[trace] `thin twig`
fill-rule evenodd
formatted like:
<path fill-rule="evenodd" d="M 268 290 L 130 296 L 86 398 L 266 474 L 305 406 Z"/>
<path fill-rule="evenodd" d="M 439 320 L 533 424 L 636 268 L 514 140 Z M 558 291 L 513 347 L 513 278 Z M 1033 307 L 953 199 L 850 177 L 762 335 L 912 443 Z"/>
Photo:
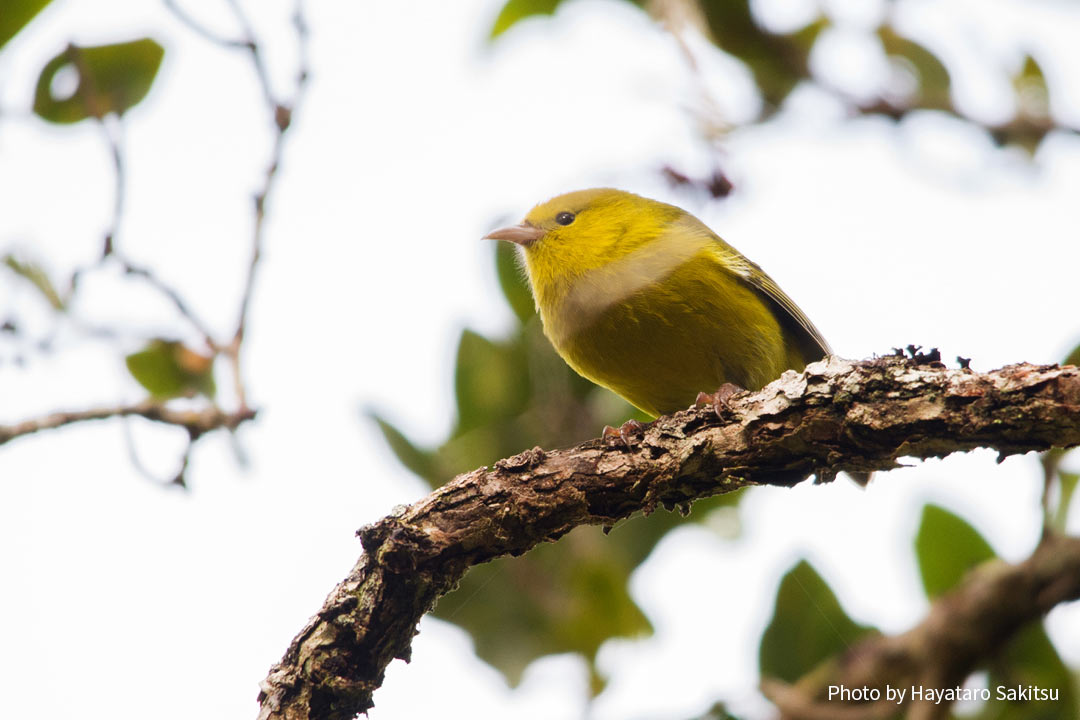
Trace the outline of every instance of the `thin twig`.
<path fill-rule="evenodd" d="M 256 410 L 244 408 L 229 413 L 213 406 L 197 410 L 180 410 L 171 408 L 162 401 L 146 400 L 132 405 L 107 406 L 73 411 L 61 411 L 10 425 L 0 425 L 0 445 L 16 438 L 81 422 L 136 416 L 157 422 L 185 428 L 193 441 L 209 432 L 219 429 L 234 430 L 243 423 L 255 418 Z"/>
<path fill-rule="evenodd" d="M 266 203 L 275 186 L 284 151 L 286 134 L 291 125 L 292 117 L 303 99 L 309 78 L 309 37 L 301 0 L 297 0 L 292 20 L 299 48 L 299 65 L 292 94 L 286 102 L 278 102 L 273 93 L 267 69 L 247 18 L 237 0 L 229 0 L 248 41 L 247 47 L 256 73 L 263 88 L 265 99 L 276 130 L 269 162 L 261 186 L 254 196 L 254 211 L 251 252 L 235 330 L 232 341 L 225 351 L 231 363 L 236 391 L 242 407 L 246 407 L 246 392 L 241 370 L 241 347 L 245 336 L 248 316 L 258 269 L 262 255 Z"/>
<path fill-rule="evenodd" d="M 177 310 L 192 326 L 202 337 L 207 346 L 215 352 L 221 351 L 221 346 L 214 337 L 208 326 L 191 308 L 176 289 L 165 282 L 148 267 L 136 265 L 126 258 L 117 254 L 117 258 L 126 274 L 143 279 L 169 300 Z"/>
<path fill-rule="evenodd" d="M 261 86 L 266 104 L 271 107 L 275 108 L 279 105 L 274 93 L 268 69 L 262 57 L 260 46 L 256 40 L 252 25 L 238 0 L 227 0 L 240 27 L 243 38 L 241 46 L 245 48 L 250 54 L 253 66 Z"/>
<path fill-rule="evenodd" d="M 99 125 L 110 151 L 114 169 L 114 196 L 113 213 L 110 225 L 105 234 L 101 259 L 108 258 L 113 252 L 115 245 L 115 239 L 119 231 L 123 216 L 124 200 L 126 193 L 126 175 L 122 139 L 122 120 L 119 116 L 99 118 Z"/>
<path fill-rule="evenodd" d="M 185 475 L 193 449 L 194 443 L 189 434 L 182 455 L 179 469 L 171 478 L 163 481 L 148 469 L 141 460 L 128 417 L 122 417 L 125 443 L 127 447 L 130 462 L 137 472 L 152 483 L 163 485 L 175 485 L 187 489 Z"/>
<path fill-rule="evenodd" d="M 173 0 L 162 0 L 165 6 L 179 21 L 211 43 L 228 48 L 242 48 L 246 46 L 246 41 L 228 38 L 210 29 L 185 11 Z"/>

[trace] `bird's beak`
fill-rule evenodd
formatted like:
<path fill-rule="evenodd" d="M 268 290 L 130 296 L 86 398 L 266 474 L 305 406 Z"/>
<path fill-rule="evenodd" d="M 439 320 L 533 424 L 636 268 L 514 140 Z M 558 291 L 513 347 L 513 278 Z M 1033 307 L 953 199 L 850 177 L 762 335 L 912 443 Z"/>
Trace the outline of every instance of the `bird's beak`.
<path fill-rule="evenodd" d="M 516 225 L 493 230 L 482 239 L 505 240 L 526 247 L 537 241 L 545 234 L 544 231 L 526 222 Z"/>

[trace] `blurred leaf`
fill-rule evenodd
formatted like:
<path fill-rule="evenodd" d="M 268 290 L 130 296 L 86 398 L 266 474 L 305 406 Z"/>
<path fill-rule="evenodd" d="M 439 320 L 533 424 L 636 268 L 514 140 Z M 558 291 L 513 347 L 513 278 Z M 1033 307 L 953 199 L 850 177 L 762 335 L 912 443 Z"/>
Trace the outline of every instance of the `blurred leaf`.
<path fill-rule="evenodd" d="M 375 413 L 371 412 L 367 415 L 376 422 L 387 443 L 398 459 L 406 468 L 422 478 L 426 479 L 430 477 L 434 468 L 433 453 L 418 448 L 395 427 Z"/>
<path fill-rule="evenodd" d="M 15 273 L 30 282 L 44 297 L 51 307 L 58 311 L 63 312 L 66 308 L 66 304 L 57 291 L 45 271 L 38 265 L 31 261 L 20 260 L 13 255 L 9 254 L 3 256 L 3 264 Z"/>
<path fill-rule="evenodd" d="M 1021 114 L 1032 118 L 1045 119 L 1049 114 L 1049 92 L 1045 76 L 1041 68 L 1037 62 L 1031 55 L 1027 55 L 1020 71 L 1013 79 L 1013 86 L 1016 93 L 1018 109 Z"/>
<path fill-rule="evenodd" d="M 940 507 L 928 504 L 925 508 L 915 542 L 916 552 L 923 584 L 928 597 L 932 599 L 944 593 L 956 585 L 967 571 L 984 561 L 994 558 L 995 554 L 987 542 L 967 523 L 959 517 Z"/>
<path fill-rule="evenodd" d="M 572 652 L 583 654 L 591 666 L 601 644 L 613 637 L 637 637 L 653 632 L 650 623 L 627 592 L 630 574 L 646 558 L 661 537 L 684 520 L 678 513 L 659 510 L 648 517 L 635 517 L 620 524 L 607 537 L 599 527 L 585 526 L 577 528 L 556 543 L 544 543 L 520 558 L 502 558 L 470 569 L 457 589 L 440 599 L 433 612 L 435 616 L 462 626 L 475 639 L 477 655 L 501 671 L 512 685 L 517 685 L 527 664 L 544 655 Z M 735 499 L 721 497 L 694 504 L 693 516 L 704 519 L 710 509 Z M 603 688 L 592 669 L 594 695 Z"/>
<path fill-rule="evenodd" d="M 610 637 L 635 637 L 651 632 L 651 625 L 627 593 L 626 579 L 641 558 L 605 551 L 612 544 L 597 527 L 580 527 L 555 544 L 545 543 L 522 558 L 505 558 L 471 569 L 457 590 L 439 601 L 434 615 L 460 624 L 474 637 L 477 655 L 503 672 L 511 684 L 516 686 L 527 664 L 541 655 L 578 651 L 591 661 L 602 643 Z"/>
<path fill-rule="evenodd" d="M 4 0 L 0 9 L 0 49 L 36 16 L 52 0 Z"/>
<path fill-rule="evenodd" d="M 1080 366 L 1080 344 L 1077 347 L 1073 349 L 1065 359 L 1063 364 L 1067 365 Z"/>
<path fill-rule="evenodd" d="M 991 664 L 988 683 L 992 698 L 976 716 L 974 720 L 1058 720 L 1062 718 L 1080 718 L 1080 707 L 1075 679 L 1052 644 L 1041 623 L 1035 622 L 1020 631 L 1010 640 Z M 1058 701 L 1036 699 L 1020 700 L 1020 696 L 1014 692 L 1015 700 L 999 699 L 999 688 L 1008 696 L 1009 691 L 1031 686 L 1058 691 Z"/>
<path fill-rule="evenodd" d="M 1051 526 L 1060 532 L 1064 532 L 1070 506 L 1080 479 L 1080 473 L 1072 473 L 1059 470 L 1057 476 L 1060 486 L 1060 495 L 1056 510 L 1051 520 Z"/>
<path fill-rule="evenodd" d="M 521 412 L 527 403 L 530 391 L 527 373 L 522 371 L 528 360 L 517 343 L 495 343 L 470 330 L 464 330 L 461 336 L 457 352 L 455 383 L 459 430 L 465 430 L 504 420 Z"/>
<path fill-rule="evenodd" d="M 527 323 L 535 313 L 535 304 L 527 281 L 519 264 L 516 246 L 510 243 L 502 242 L 495 242 L 496 266 L 499 284 L 506 300 L 522 324 Z"/>
<path fill-rule="evenodd" d="M 122 114 L 146 96 L 158 71 L 164 52 L 161 45 L 148 37 L 129 42 L 91 47 L 69 46 L 46 64 L 39 77 L 35 93 L 34 112 L 47 121 L 58 123 L 74 123 L 90 117 L 101 118 L 110 113 Z M 78 76 L 77 88 L 70 97 L 61 98 L 53 96 L 53 81 L 63 68 L 73 68 Z"/>
<path fill-rule="evenodd" d="M 562 0 L 507 0 L 496 19 L 491 30 L 490 39 L 495 39 L 519 21 L 528 17 L 539 15 L 553 15 Z"/>
<path fill-rule="evenodd" d="M 774 107 L 779 106 L 796 84 L 809 77 L 809 53 L 817 37 L 829 24 L 825 18 L 819 18 L 799 31 L 788 34 L 774 34 L 761 27 L 753 18 L 749 0 L 702 0 L 701 7 L 709 31 L 715 44 L 747 65 L 766 103 Z"/>
<path fill-rule="evenodd" d="M 723 702 L 717 702 L 703 714 L 694 717 L 690 720 L 739 720 L 739 718 L 729 712 Z"/>
<path fill-rule="evenodd" d="M 919 87 L 920 106 L 927 109 L 938 109 L 952 111 L 949 93 L 951 82 L 949 73 L 945 66 L 932 52 L 922 45 L 900 35 L 890 25 L 883 25 L 878 28 L 877 34 L 887 55 L 900 58 L 907 62 L 916 73 Z"/>
<path fill-rule="evenodd" d="M 180 342 L 156 339 L 150 342 L 145 349 L 127 356 L 126 361 L 127 368 L 136 381 L 158 399 L 191 396 L 200 393 L 212 398 L 216 390 L 213 375 L 213 356 L 204 356 L 189 349 Z"/>
<path fill-rule="evenodd" d="M 764 677 L 778 678 L 788 683 L 794 683 L 827 659 L 847 651 L 861 637 L 875 629 L 857 624 L 846 615 L 835 595 L 824 580 L 807 561 L 802 560 L 783 577 L 778 588 L 773 616 L 762 635 L 759 651 L 760 674 Z"/>

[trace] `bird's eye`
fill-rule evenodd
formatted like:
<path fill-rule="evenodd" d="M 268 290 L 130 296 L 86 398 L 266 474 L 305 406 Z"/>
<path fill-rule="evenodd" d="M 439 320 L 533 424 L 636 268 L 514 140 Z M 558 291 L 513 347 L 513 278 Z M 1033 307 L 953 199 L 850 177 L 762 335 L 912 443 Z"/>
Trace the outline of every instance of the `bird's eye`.
<path fill-rule="evenodd" d="M 568 212 L 561 212 L 555 216 L 555 221 L 561 225 L 566 226 L 572 223 L 575 219 L 575 214 Z"/>

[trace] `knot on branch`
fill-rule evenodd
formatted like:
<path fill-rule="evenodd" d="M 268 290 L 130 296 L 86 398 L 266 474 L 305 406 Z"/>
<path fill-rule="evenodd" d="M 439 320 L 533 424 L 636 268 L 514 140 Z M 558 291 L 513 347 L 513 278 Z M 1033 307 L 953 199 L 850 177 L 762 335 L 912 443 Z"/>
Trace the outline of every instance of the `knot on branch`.
<path fill-rule="evenodd" d="M 509 472 L 521 472 L 531 469 L 544 461 L 547 456 L 544 450 L 539 447 L 535 447 L 530 450 L 525 451 L 509 458 L 499 460 L 494 464 L 497 469 Z"/>
<path fill-rule="evenodd" d="M 423 559 L 429 557 L 435 550 L 435 545 L 423 531 L 415 526 L 403 522 L 395 516 L 389 516 L 376 522 L 360 528 L 356 533 L 360 540 L 366 554 L 385 569 L 395 573 L 406 573 L 415 571 Z"/>

